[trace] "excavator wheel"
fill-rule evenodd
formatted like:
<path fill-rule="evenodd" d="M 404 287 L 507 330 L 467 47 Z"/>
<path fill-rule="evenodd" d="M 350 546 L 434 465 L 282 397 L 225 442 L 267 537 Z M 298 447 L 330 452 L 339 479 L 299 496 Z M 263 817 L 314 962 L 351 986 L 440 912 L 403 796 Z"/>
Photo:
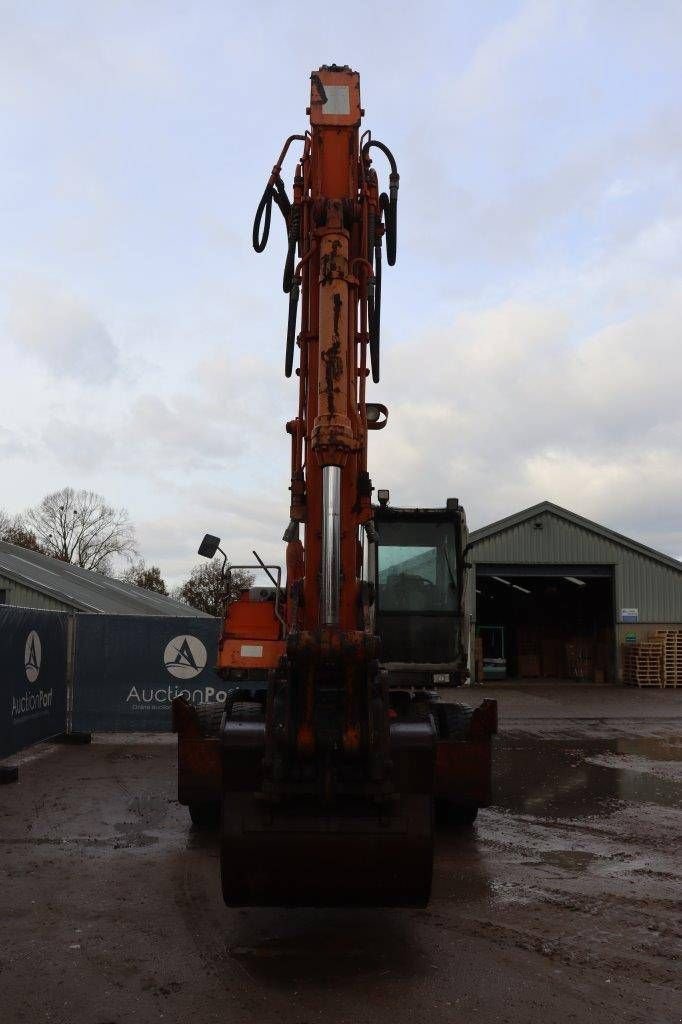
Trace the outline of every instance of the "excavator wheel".
<path fill-rule="evenodd" d="M 203 735 L 208 736 L 218 736 L 222 717 L 225 707 L 225 702 L 209 702 L 196 706 L 195 711 L 197 719 Z"/>
<path fill-rule="evenodd" d="M 442 739 L 458 740 L 466 738 L 472 721 L 474 709 L 467 705 L 460 703 L 447 703 L 438 701 L 431 705 L 437 728 L 438 737 Z"/>
<path fill-rule="evenodd" d="M 472 707 L 458 702 L 454 703 L 436 702 L 431 706 L 437 728 L 438 738 L 446 740 L 465 740 L 468 735 L 474 711 Z M 473 826 L 480 808 L 475 804 L 459 804 L 447 797 L 437 796 L 434 802 L 435 819 L 437 824 L 457 826 L 465 828 Z"/>
<path fill-rule="evenodd" d="M 219 801 L 193 801 L 188 804 L 189 815 L 194 829 L 199 831 L 216 829 L 220 821 L 221 806 Z M 194 712 L 203 737 L 211 738 L 219 736 L 222 717 L 225 710 L 225 702 L 208 702 L 194 707 Z"/>
<path fill-rule="evenodd" d="M 192 824 L 195 829 L 203 831 L 216 828 L 219 825 L 221 808 L 219 802 L 198 802 L 190 803 L 188 808 Z"/>
<path fill-rule="evenodd" d="M 475 823 L 479 809 L 477 805 L 464 805 L 458 804 L 446 798 L 437 797 L 434 803 L 435 819 L 438 825 L 445 825 L 458 826 L 464 828 L 471 827 Z"/>

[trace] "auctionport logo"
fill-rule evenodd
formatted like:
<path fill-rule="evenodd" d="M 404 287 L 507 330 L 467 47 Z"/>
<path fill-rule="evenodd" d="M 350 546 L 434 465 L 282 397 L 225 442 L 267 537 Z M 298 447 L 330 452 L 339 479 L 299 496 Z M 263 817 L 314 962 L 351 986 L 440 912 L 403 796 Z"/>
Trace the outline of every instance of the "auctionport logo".
<path fill-rule="evenodd" d="M 167 711 L 169 703 L 178 696 L 183 696 L 194 704 L 200 704 L 215 701 L 225 701 L 226 691 L 207 684 L 195 689 L 183 688 L 182 682 L 168 685 L 154 686 L 134 685 L 130 686 L 125 700 L 131 711 Z M 169 641 L 163 653 L 163 663 L 169 674 L 180 680 L 189 680 L 199 675 L 205 667 L 208 659 L 207 648 L 195 635 L 178 635 Z"/>
<path fill-rule="evenodd" d="M 36 630 L 31 630 L 28 635 L 25 646 L 24 663 L 25 673 L 27 678 L 30 683 L 34 683 L 38 677 L 40 669 L 42 654 L 42 650 L 40 638 Z"/>
<path fill-rule="evenodd" d="M 192 690 L 184 688 L 177 684 L 172 684 L 168 686 L 150 687 L 131 685 L 125 700 L 132 711 L 167 711 L 169 703 L 178 696 L 184 696 L 187 700 L 196 705 L 213 702 L 224 702 L 227 695 L 225 689 L 217 689 L 213 686 L 206 686 Z"/>
<path fill-rule="evenodd" d="M 183 679 L 189 679 L 198 675 L 206 665 L 207 659 L 207 650 L 203 643 L 196 637 L 192 635 L 181 635 L 173 638 L 166 646 L 163 658 L 165 666 L 169 673 L 175 677 Z"/>
<path fill-rule="evenodd" d="M 32 718 L 49 714 L 52 707 L 53 691 L 41 689 L 37 691 L 28 689 L 20 696 L 12 696 L 12 720 L 17 721 L 28 718 Z M 42 658 L 42 647 L 39 634 L 33 629 L 27 636 L 24 652 L 24 669 L 27 681 L 32 684 L 36 682 L 39 676 Z"/>

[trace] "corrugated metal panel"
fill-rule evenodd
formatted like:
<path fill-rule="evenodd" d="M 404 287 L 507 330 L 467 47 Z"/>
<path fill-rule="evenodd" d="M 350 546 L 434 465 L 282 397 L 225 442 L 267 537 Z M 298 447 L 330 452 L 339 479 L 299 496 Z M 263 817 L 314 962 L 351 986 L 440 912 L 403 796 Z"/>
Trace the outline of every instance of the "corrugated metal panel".
<path fill-rule="evenodd" d="M 204 617 L 205 613 L 176 600 L 100 574 L 5 542 L 0 541 L 0 574 L 58 603 L 55 607 L 69 606 L 82 611 L 122 614 Z"/>
<path fill-rule="evenodd" d="M 615 590 L 616 612 L 625 607 L 638 607 L 640 622 L 682 622 L 682 573 L 655 560 L 551 513 L 544 511 L 531 519 L 518 523 L 473 543 L 468 558 L 473 564 L 489 562 L 518 564 L 527 563 L 563 564 L 568 563 L 615 565 Z M 470 608 L 475 608 L 474 583 L 469 584 Z"/>
<path fill-rule="evenodd" d="M 6 604 L 11 606 L 55 611 L 72 610 L 69 605 L 62 603 L 47 595 L 0 575 L 0 589 L 6 592 Z"/>

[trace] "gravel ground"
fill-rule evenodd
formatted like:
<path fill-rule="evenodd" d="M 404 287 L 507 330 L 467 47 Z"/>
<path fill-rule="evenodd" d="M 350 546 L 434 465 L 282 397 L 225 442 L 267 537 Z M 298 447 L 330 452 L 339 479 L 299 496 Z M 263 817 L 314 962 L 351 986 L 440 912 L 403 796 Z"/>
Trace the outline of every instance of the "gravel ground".
<path fill-rule="evenodd" d="M 613 688 L 506 685 L 463 693 L 470 700 L 489 695 L 500 697 L 502 726 L 496 753 L 496 799 L 472 830 L 439 832 L 433 900 L 426 911 L 231 911 L 223 906 L 219 892 L 217 839 L 191 830 L 185 809 L 175 803 L 175 747 L 172 735 L 97 736 L 91 747 L 44 745 L 22 754 L 20 783 L 0 788 L 0 869 L 3 878 L 0 920 L 0 986 L 3 1022 L 121 1024 L 158 1021 L 278 1024 L 480 1021 L 526 1024 L 574 1021 L 668 1024 L 682 1021 L 682 691 L 628 691 Z"/>

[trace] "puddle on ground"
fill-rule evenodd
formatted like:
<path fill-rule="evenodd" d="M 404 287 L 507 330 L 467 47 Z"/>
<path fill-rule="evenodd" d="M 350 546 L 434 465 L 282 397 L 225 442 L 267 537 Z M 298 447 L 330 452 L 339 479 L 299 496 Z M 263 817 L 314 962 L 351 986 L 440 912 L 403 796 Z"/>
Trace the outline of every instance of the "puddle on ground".
<path fill-rule="evenodd" d="M 615 741 L 615 746 L 608 747 L 620 754 L 630 754 L 656 761 L 682 761 L 682 732 L 679 736 L 669 737 L 663 739 L 648 737 L 639 737 L 619 739 Z"/>
<path fill-rule="evenodd" d="M 408 921 L 397 918 L 389 911 L 364 915 L 358 920 L 358 911 L 299 911 L 296 915 L 296 926 L 293 935 L 278 922 L 273 929 L 258 929 L 259 934 L 254 934 L 255 914 L 252 920 L 242 918 L 233 942 L 226 948 L 227 955 L 237 961 L 247 973 L 265 984 L 290 986 L 294 983 L 308 982 L 321 986 L 354 978 L 387 977 L 403 978 L 430 972 L 432 958 L 417 943 Z"/>
<path fill-rule="evenodd" d="M 655 804 L 660 806 L 678 808 L 682 806 L 681 787 L 674 762 L 682 761 L 682 737 L 582 740 L 568 745 L 566 741 L 516 736 L 501 739 L 496 746 L 494 757 L 494 807 L 540 817 L 582 817 L 607 814 L 617 809 L 622 802 Z"/>
<path fill-rule="evenodd" d="M 582 873 L 594 860 L 598 859 L 597 854 L 588 851 L 566 850 L 549 850 L 541 852 L 542 863 L 556 867 L 564 871 Z"/>
<path fill-rule="evenodd" d="M 162 825 L 168 813 L 168 800 L 158 794 L 142 792 L 134 796 L 128 804 L 128 811 L 137 818 L 144 822 L 147 827 L 154 825 Z M 139 822 L 135 827 L 139 828 Z"/>
<path fill-rule="evenodd" d="M 123 836 L 114 842 L 113 847 L 115 849 L 144 847 L 157 844 L 159 843 L 159 837 L 151 835 L 141 829 L 141 822 L 121 822 L 114 825 L 115 829 Z"/>

